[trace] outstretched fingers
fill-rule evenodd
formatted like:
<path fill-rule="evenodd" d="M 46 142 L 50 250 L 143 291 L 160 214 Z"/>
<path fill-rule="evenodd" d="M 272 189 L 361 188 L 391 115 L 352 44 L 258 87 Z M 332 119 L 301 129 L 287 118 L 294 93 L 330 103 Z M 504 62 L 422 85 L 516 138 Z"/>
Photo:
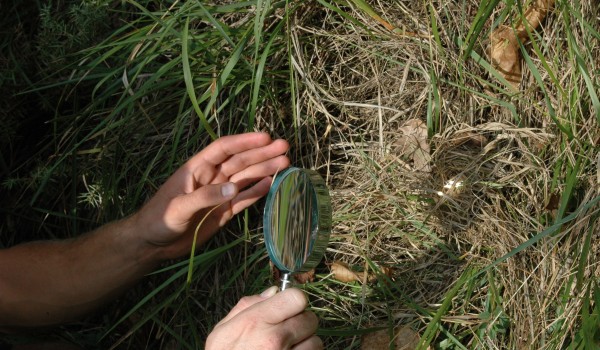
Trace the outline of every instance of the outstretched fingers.
<path fill-rule="evenodd" d="M 272 176 L 288 167 L 290 163 L 289 159 L 285 156 L 281 155 L 258 164 L 253 165 L 229 177 L 228 180 L 237 183 L 240 188 L 244 188 L 252 183 L 269 176 Z"/>
<path fill-rule="evenodd" d="M 272 143 L 271 137 L 265 133 L 247 133 L 245 134 L 226 136 L 220 138 L 213 142 L 200 152 L 187 161 L 185 168 L 194 173 L 197 180 L 205 184 L 211 181 L 213 174 L 204 170 L 218 167 L 224 162 L 231 157 L 237 154 L 253 149 L 264 147 Z M 210 179 L 204 177 L 210 177 Z"/>
<path fill-rule="evenodd" d="M 172 207 L 170 209 L 178 216 L 185 218 L 191 218 L 200 210 L 219 205 L 233 199 L 238 193 L 238 187 L 235 183 L 229 182 L 227 183 L 217 184 L 204 186 L 190 193 L 176 197 L 173 201 Z"/>
<path fill-rule="evenodd" d="M 268 193 L 271 185 L 272 179 L 271 177 L 265 177 L 257 183 L 249 188 L 241 192 L 232 200 L 231 205 L 232 215 L 238 214 L 238 213 L 247 208 L 253 204 Z"/>
<path fill-rule="evenodd" d="M 279 139 L 263 147 L 252 149 L 246 151 L 232 156 L 223 163 L 220 168 L 221 173 L 226 177 L 230 177 L 251 167 L 268 161 L 272 159 L 284 157 L 283 154 L 285 154 L 289 148 L 289 144 L 285 140 Z"/>
<path fill-rule="evenodd" d="M 201 153 L 201 157 L 203 161 L 214 166 L 221 164 L 230 157 L 237 154 L 242 153 L 248 150 L 262 147 L 268 145 L 272 142 L 270 135 L 266 133 L 247 133 L 237 135 L 225 136 L 218 139 L 205 148 Z"/>

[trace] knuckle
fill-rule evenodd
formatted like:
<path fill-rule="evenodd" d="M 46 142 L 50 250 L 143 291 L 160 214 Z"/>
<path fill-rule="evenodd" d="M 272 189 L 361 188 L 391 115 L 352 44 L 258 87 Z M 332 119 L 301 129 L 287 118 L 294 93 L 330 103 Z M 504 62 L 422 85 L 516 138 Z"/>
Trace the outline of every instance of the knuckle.
<path fill-rule="evenodd" d="M 313 336 L 314 342 L 313 340 L 314 346 L 313 348 L 318 350 L 323 349 L 324 349 L 324 345 L 322 340 L 321 338 L 317 336 Z"/>
<path fill-rule="evenodd" d="M 216 346 L 214 345 L 217 344 L 219 339 L 221 336 L 219 327 L 216 327 L 208 336 L 206 340 L 205 347 L 206 349 L 210 349 Z"/>
<path fill-rule="evenodd" d="M 305 311 L 306 322 L 310 325 L 314 327 L 315 329 L 318 328 L 319 320 L 315 313 L 311 311 Z"/>
<path fill-rule="evenodd" d="M 293 298 L 297 306 L 302 308 L 306 308 L 308 305 L 308 300 L 305 294 L 300 290 L 296 288 L 291 288 L 293 289 L 289 289 L 289 294 L 291 298 Z"/>
<path fill-rule="evenodd" d="M 281 349 L 285 348 L 286 345 L 290 336 L 289 332 L 285 329 L 281 327 L 277 327 L 268 338 L 268 344 L 267 344 L 269 349 Z"/>
<path fill-rule="evenodd" d="M 245 309 L 251 305 L 252 305 L 252 298 L 249 296 L 244 296 L 238 301 L 237 306 L 243 309 Z"/>

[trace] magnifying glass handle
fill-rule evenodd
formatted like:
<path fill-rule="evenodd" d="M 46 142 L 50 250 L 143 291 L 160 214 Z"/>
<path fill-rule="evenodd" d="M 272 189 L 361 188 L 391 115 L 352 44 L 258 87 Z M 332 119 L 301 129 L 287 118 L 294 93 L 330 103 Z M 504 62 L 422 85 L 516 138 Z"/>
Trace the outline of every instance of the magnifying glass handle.
<path fill-rule="evenodd" d="M 280 291 L 282 291 L 286 289 L 291 286 L 292 282 L 290 278 L 291 277 L 290 273 L 284 273 L 282 277 L 280 281 L 281 281 Z"/>

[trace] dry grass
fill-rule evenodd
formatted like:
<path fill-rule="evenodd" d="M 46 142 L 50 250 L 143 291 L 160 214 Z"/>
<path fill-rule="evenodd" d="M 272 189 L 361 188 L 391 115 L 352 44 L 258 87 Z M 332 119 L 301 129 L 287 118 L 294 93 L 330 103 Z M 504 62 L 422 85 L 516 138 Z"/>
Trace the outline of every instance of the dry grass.
<path fill-rule="evenodd" d="M 298 11 L 291 24 L 292 54 L 297 85 L 298 124 L 306 126 L 305 144 L 297 144 L 308 164 L 326 174 L 331 187 L 336 221 L 327 260 L 342 260 L 355 267 L 369 269 L 369 261 L 395 268 L 392 296 L 381 299 L 380 286 L 332 286 L 341 296 L 324 316 L 361 327 L 409 324 L 422 332 L 431 321 L 431 313 L 437 309 L 451 287 L 463 273 L 489 265 L 576 209 L 600 195 L 597 144 L 600 130 L 592 112 L 568 99 L 568 91 L 586 91 L 582 77 L 574 72 L 572 60 L 565 53 L 564 37 L 571 32 L 580 47 L 589 49 L 590 67 L 598 67 L 598 45 L 589 47 L 589 34 L 566 26 L 559 8 L 554 11 L 535 35 L 554 74 L 564 86 L 553 86 L 547 71 L 530 47 L 528 51 L 544 78 L 545 95 L 526 66 L 520 92 L 512 95 L 498 85 L 488 71 L 474 60 L 463 61 L 456 37 L 465 35 L 479 4 L 472 2 L 431 2 L 414 4 L 371 2 L 377 12 L 390 22 L 400 24 L 408 31 L 421 33 L 418 37 L 392 34 L 356 7 L 341 7 L 356 23 L 325 9 Z M 569 343 L 581 323 L 582 302 L 590 292 L 581 286 L 598 282 L 600 232 L 594 227 L 598 212 L 597 204 L 558 231 L 465 283 L 438 325 L 454 335 L 456 342 L 470 348 L 559 348 Z M 403 123 L 414 118 L 428 121 L 432 151 L 431 172 L 420 172 L 396 146 Z M 547 97 L 563 123 L 572 127 L 572 139 L 559 131 L 543 98 Z M 584 18 L 597 25 L 593 10 L 598 6 L 584 1 L 579 8 Z M 458 347 L 442 330 L 434 343 Z M 499 6 L 482 31 L 487 34 L 503 7 Z M 483 33 L 475 51 L 485 58 L 486 40 Z M 450 179 L 463 182 L 460 188 L 443 189 Z M 590 249 L 581 262 L 585 236 L 590 238 Z M 440 34 L 431 32 L 432 16 L 437 22 Z M 578 162 L 586 165 L 569 174 Z M 514 106 L 514 113 L 505 107 L 508 102 Z M 576 181 L 569 191 L 569 181 Z"/>
<path fill-rule="evenodd" d="M 600 106 L 596 106 L 600 65 L 599 6 L 592 0 L 558 1 L 524 48 L 523 75 L 518 92 L 504 86 L 488 63 L 489 34 L 499 25 L 509 26 L 521 17 L 518 5 L 500 1 L 487 16 L 481 11 L 494 1 L 367 1 L 381 18 L 398 29 L 391 31 L 363 10 L 359 0 L 257 1 L 267 7 L 258 12 L 253 2 L 215 1 L 160 3 L 105 2 L 118 25 L 126 24 L 95 48 L 68 57 L 72 62 L 28 90 L 38 89 L 52 115 L 52 133 L 39 141 L 46 146 L 23 165 L 2 171 L 10 176 L 1 189 L 17 199 L 5 216 L 30 218 L 31 223 L 6 221 L 0 228 L 18 238 L 14 227 L 31 227 L 36 239 L 71 236 L 134 211 L 182 161 L 209 142 L 184 81 L 184 59 L 189 61 L 188 72 L 208 123 L 219 135 L 259 128 L 290 140 L 293 165 L 318 170 L 326 179 L 333 197 L 334 225 L 329 249 L 313 283 L 303 285 L 322 321 L 320 332 L 330 349 L 359 349 L 362 332 L 378 327 L 413 329 L 422 338 L 421 348 L 452 349 L 546 349 L 585 348 L 582 338 L 597 342 L 600 302 L 600 231 L 597 227 L 600 190 Z M 176 274 L 185 272 L 184 264 L 150 277 L 100 316 L 63 330 L 61 336 L 83 345 L 106 348 L 155 349 L 199 348 L 210 330 L 242 295 L 261 291 L 272 279 L 261 238 L 260 205 L 237 218 L 205 247 L 188 292 Z M 343 282 L 335 280 L 326 264 L 341 260 L 355 269 L 380 274 L 377 283 Z M 418 146 L 426 146 L 417 160 L 407 134 L 417 121 L 423 122 Z M 185 56 L 181 32 L 188 18 L 190 23 Z M 264 76 L 256 81 L 260 57 L 265 57 Z M 379 267 L 392 268 L 391 281 L 377 271 Z M 477 21 L 485 23 L 477 33 Z"/>

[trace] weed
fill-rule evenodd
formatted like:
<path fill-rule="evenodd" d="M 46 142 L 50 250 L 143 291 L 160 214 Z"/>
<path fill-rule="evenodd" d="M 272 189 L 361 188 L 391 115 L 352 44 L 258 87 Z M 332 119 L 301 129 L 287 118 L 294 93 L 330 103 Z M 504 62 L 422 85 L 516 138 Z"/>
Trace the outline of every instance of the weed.
<path fill-rule="evenodd" d="M 33 12 L 40 22 L 36 30 L 26 32 L 23 19 L 5 17 L 3 22 L 15 28 L 11 40 L 3 38 L 2 81 L 16 88 L 10 101 L 29 102 L 45 111 L 34 120 L 36 144 L 20 150 L 18 139 L 29 135 L 21 122 L 29 109 L 11 109 L 6 101 L 0 106 L 15 117 L 3 118 L 1 170 L 4 218 L 0 226 L 5 246 L 20 240 L 76 236 L 98 225 L 134 212 L 182 162 L 218 136 L 262 129 L 290 141 L 292 164 L 318 170 L 326 179 L 332 194 L 334 221 L 331 244 L 313 282 L 302 285 L 322 322 L 319 331 L 328 348 L 359 348 L 362 334 L 404 326 L 420 334 L 420 348 L 461 349 L 539 349 L 588 348 L 598 344 L 598 200 L 598 151 L 600 108 L 598 97 L 598 5 L 591 0 L 557 1 L 538 29 L 527 31 L 527 41 L 519 43 L 522 73 L 515 90 L 496 68 L 489 57 L 490 34 L 500 26 L 510 27 L 522 20 L 531 1 L 428 1 L 416 3 L 352 0 L 282 1 L 172 1 L 167 3 L 127 0 L 120 3 L 91 1 L 20 8 L 19 13 Z M 199 348 L 208 333 L 242 295 L 257 293 L 272 282 L 261 236 L 260 205 L 239 216 L 192 258 L 167 264 L 99 316 L 62 329 L 61 335 L 90 348 Z M 415 170 L 414 156 L 405 154 L 400 144 L 409 120 L 421 120 L 427 128 L 428 166 Z M 381 277 L 370 283 L 335 281 L 327 266 L 335 260 Z M 394 272 L 389 276 L 379 273 L 380 265 Z M 17 47 L 28 60 L 18 60 Z"/>

